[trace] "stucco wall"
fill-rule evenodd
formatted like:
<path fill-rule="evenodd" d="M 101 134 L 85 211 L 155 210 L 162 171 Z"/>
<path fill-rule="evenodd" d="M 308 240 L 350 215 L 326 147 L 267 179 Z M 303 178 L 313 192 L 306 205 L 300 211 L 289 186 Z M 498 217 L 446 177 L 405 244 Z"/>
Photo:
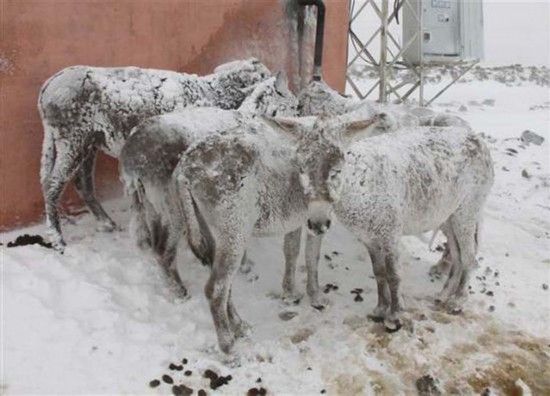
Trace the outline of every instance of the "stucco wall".
<path fill-rule="evenodd" d="M 228 60 L 256 56 L 273 70 L 286 69 L 289 74 L 294 73 L 293 54 L 290 49 L 288 16 L 284 0 L 13 0 L 0 0 L 0 230 L 40 220 L 43 213 L 43 204 L 39 179 L 39 166 L 43 132 L 36 106 L 37 96 L 41 85 L 49 76 L 69 65 L 82 64 L 98 66 L 134 66 L 167 69 L 204 74 L 211 72 L 215 66 Z M 342 90 L 344 86 L 347 39 L 348 0 L 326 0 L 327 16 L 325 43 L 324 77 L 334 88 Z M 99 197 L 104 198 L 120 192 L 116 160 L 100 155 L 95 177 Z M 71 186 L 65 193 L 64 204 L 80 204 Z"/>

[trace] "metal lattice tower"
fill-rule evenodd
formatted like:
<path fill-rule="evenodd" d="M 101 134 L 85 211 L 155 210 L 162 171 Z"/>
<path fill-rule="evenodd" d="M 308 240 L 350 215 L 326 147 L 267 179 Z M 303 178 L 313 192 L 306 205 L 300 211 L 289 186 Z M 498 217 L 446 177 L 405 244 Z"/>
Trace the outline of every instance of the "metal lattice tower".
<path fill-rule="evenodd" d="M 423 5 L 421 0 L 360 0 L 351 0 L 350 5 L 349 34 L 350 52 L 348 56 L 348 61 L 346 79 L 353 91 L 360 99 L 364 99 L 378 92 L 378 101 L 384 103 L 389 101 L 401 103 L 407 100 L 413 93 L 418 92 L 418 101 L 421 106 L 429 105 L 473 67 L 480 59 L 462 60 L 453 60 L 451 64 L 461 66 L 458 73 L 453 77 L 451 81 L 432 97 L 426 100 L 424 90 L 425 74 L 429 68 L 450 64 L 449 60 L 434 61 L 433 59 L 425 60 L 423 44 L 423 12 L 418 12 Z M 352 72 L 353 68 L 361 64 L 367 66 L 375 72 L 377 76 L 373 86 L 363 88 Z M 400 22 L 405 9 L 407 17 L 412 19 L 417 28 L 403 44 Z M 357 27 L 357 20 L 368 13 L 376 17 L 376 23 L 367 30 L 365 26 Z M 403 56 L 405 51 L 419 51 L 416 56 L 419 61 L 414 64 L 406 61 Z M 403 71 L 409 71 L 406 78 L 401 78 Z M 379 44 L 379 50 L 374 49 Z"/>

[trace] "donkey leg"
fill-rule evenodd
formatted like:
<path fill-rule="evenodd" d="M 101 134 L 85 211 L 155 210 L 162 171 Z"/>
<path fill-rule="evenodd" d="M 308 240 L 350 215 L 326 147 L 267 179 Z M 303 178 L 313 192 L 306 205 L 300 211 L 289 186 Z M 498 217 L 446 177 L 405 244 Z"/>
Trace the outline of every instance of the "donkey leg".
<path fill-rule="evenodd" d="M 445 249 L 442 256 L 438 262 L 434 266 L 430 267 L 429 274 L 438 278 L 443 275 L 449 272 L 450 268 L 452 264 L 452 259 L 449 246 L 447 242 L 445 245 Z"/>
<path fill-rule="evenodd" d="M 284 245 L 285 267 L 285 271 L 282 284 L 283 292 L 282 300 L 288 303 L 295 303 L 301 299 L 302 295 L 296 291 L 295 281 L 296 277 L 296 262 L 300 252 L 301 232 L 301 227 L 284 235 Z"/>
<path fill-rule="evenodd" d="M 166 270 L 168 274 L 177 284 L 177 288 L 182 296 L 187 296 L 188 292 L 182 280 L 178 271 L 176 260 L 175 261 L 177 255 L 178 247 L 183 230 L 183 225 L 180 218 L 172 220 L 169 225 L 165 226 L 167 234 L 164 249 L 160 254 L 159 259 L 161 265 Z"/>
<path fill-rule="evenodd" d="M 232 293 L 230 289 L 228 301 L 228 316 L 231 328 L 233 331 L 236 337 L 244 337 L 248 335 L 251 330 L 251 326 L 240 317 L 236 310 L 232 300 Z"/>
<path fill-rule="evenodd" d="M 226 353 L 230 352 L 236 338 L 229 319 L 228 308 L 231 285 L 234 276 L 239 266 L 240 260 L 244 252 L 244 245 L 239 242 L 240 238 L 231 238 L 231 240 L 226 240 L 224 244 L 216 248 L 215 257 L 211 274 L 209 279 L 205 287 L 205 294 L 209 302 L 210 308 L 217 334 L 219 346 L 222 351 Z M 228 233 L 225 235 L 232 235 Z"/>
<path fill-rule="evenodd" d="M 306 258 L 307 280 L 307 293 L 310 299 L 311 306 L 319 310 L 323 310 L 330 302 L 327 298 L 321 297 L 319 290 L 318 273 L 318 264 L 323 236 L 321 235 L 312 235 L 308 233 L 306 243 Z"/>
<path fill-rule="evenodd" d="M 371 261 L 377 285 L 377 292 L 378 298 L 377 305 L 369 316 L 369 317 L 375 321 L 380 322 L 385 319 L 390 303 L 390 292 L 386 277 L 386 273 L 385 258 L 382 250 L 379 246 L 373 245 L 367 246 L 367 247 Z"/>
<path fill-rule="evenodd" d="M 454 214 L 452 220 L 452 225 L 456 240 L 459 254 L 457 260 L 458 270 L 446 303 L 447 310 L 452 313 L 456 313 L 461 312 L 464 303 L 467 297 L 467 288 L 472 270 L 476 265 L 476 261 L 475 256 L 477 247 L 476 244 L 476 236 L 477 226 L 475 218 L 470 218 L 470 212 L 462 213 L 463 211 L 459 209 L 459 212 Z"/>
<path fill-rule="evenodd" d="M 42 181 L 42 186 L 45 203 L 46 218 L 49 236 L 55 249 L 62 252 L 66 244 L 62 235 L 59 219 L 58 206 L 60 198 L 66 186 L 80 166 L 83 156 L 83 151 L 81 147 L 73 147 L 67 142 L 55 142 L 55 160 L 51 168 L 46 170 L 41 177 Z"/>
<path fill-rule="evenodd" d="M 459 274 L 457 279 L 457 273 L 459 270 L 459 250 L 453 227 L 451 217 L 442 225 L 441 229 L 447 239 L 447 244 L 450 254 L 451 262 L 449 272 L 447 278 L 441 291 L 437 293 L 435 300 L 438 303 L 442 303 L 448 300 L 460 278 Z"/>
<path fill-rule="evenodd" d="M 94 193 L 94 177 L 95 163 L 97 155 L 97 148 L 92 145 L 84 158 L 82 164 L 75 177 L 75 186 L 77 191 L 94 216 L 100 223 L 99 230 L 104 231 L 112 231 L 116 229 L 116 225 L 112 219 L 106 213 L 98 201 Z"/>
<path fill-rule="evenodd" d="M 151 248 L 153 244 L 152 242 L 152 238 L 147 221 L 146 209 L 139 195 L 139 191 L 132 191 L 130 194 L 131 204 L 130 208 L 131 216 L 131 233 L 138 247 L 142 249 Z"/>
<path fill-rule="evenodd" d="M 400 314 L 402 310 L 402 306 L 400 292 L 399 293 L 400 277 L 398 271 L 398 262 L 399 258 L 397 245 L 396 244 L 389 247 L 385 255 L 386 277 L 390 293 L 390 308 L 389 315 L 387 315 L 384 322 L 385 326 L 388 331 L 397 331 L 401 326 Z"/>

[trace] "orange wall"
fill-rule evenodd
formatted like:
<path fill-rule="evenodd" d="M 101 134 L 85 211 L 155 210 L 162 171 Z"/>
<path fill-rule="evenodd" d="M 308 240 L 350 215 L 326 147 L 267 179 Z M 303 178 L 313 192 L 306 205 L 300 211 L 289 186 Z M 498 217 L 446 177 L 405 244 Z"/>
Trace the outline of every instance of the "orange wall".
<path fill-rule="evenodd" d="M 217 65 L 229 60 L 256 56 L 274 71 L 284 69 L 293 74 L 293 55 L 289 43 L 289 26 L 283 0 L 0 0 L 0 230 L 40 220 L 43 212 L 43 204 L 39 179 L 39 166 L 43 132 L 36 106 L 40 86 L 50 76 L 64 67 L 77 64 L 100 66 L 134 66 L 168 69 L 203 74 L 209 73 Z M 325 39 L 324 75 L 328 83 L 341 91 L 344 86 L 347 39 L 348 0 L 325 0 L 327 7 Z M 119 190 L 116 161 L 101 155 L 98 160 L 96 179 L 99 196 L 104 198 Z M 65 193 L 65 204 L 80 204 L 72 188 Z"/>

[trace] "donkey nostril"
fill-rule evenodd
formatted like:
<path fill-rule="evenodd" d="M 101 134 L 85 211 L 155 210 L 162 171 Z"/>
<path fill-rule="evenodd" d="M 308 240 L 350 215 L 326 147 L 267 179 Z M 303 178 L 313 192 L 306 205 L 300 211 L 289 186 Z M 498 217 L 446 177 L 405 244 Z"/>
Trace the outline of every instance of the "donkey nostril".
<path fill-rule="evenodd" d="M 327 229 L 330 228 L 331 224 L 331 220 L 330 219 L 326 221 L 326 225 Z"/>
<path fill-rule="evenodd" d="M 311 220 L 308 219 L 307 221 L 307 225 L 310 230 L 313 228 L 312 225 Z"/>

